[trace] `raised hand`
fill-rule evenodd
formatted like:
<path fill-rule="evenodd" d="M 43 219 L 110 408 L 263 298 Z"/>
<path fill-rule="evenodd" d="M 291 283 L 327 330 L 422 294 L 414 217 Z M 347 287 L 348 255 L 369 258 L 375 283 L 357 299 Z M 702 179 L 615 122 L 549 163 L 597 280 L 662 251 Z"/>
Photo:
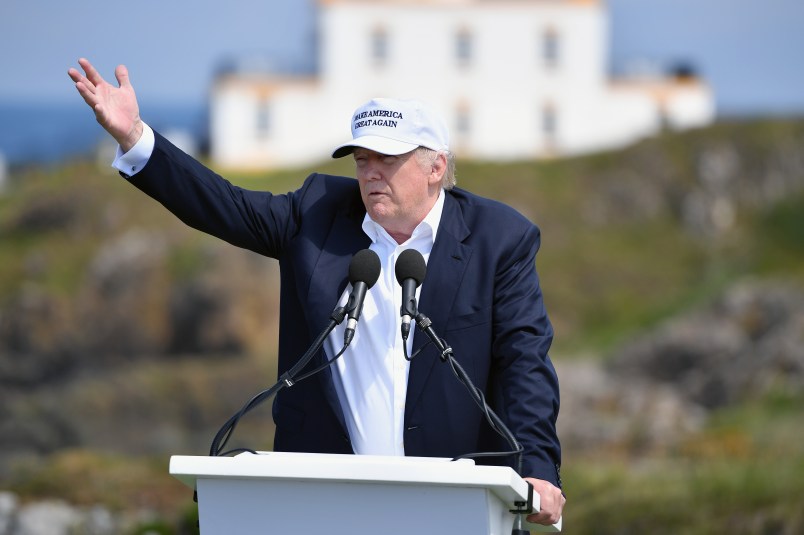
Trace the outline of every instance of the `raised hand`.
<path fill-rule="evenodd" d="M 143 125 L 139 115 L 138 104 L 134 90 L 129 80 L 127 68 L 123 65 L 119 65 L 115 70 L 115 74 L 119 87 L 115 87 L 105 81 L 89 61 L 83 57 L 78 61 L 85 75 L 74 68 L 68 69 L 68 74 L 75 83 L 76 88 L 85 101 L 93 110 L 98 122 L 119 144 L 124 153 L 133 147 L 142 135 Z"/>

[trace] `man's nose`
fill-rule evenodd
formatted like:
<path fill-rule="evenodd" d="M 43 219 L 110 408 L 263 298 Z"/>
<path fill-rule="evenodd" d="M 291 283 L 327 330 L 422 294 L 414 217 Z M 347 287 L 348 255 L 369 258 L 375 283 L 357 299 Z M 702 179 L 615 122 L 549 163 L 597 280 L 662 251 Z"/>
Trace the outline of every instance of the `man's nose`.
<path fill-rule="evenodd" d="M 374 160 L 367 161 L 363 170 L 364 177 L 368 180 L 378 180 L 382 178 L 382 174 L 380 169 L 379 162 Z"/>

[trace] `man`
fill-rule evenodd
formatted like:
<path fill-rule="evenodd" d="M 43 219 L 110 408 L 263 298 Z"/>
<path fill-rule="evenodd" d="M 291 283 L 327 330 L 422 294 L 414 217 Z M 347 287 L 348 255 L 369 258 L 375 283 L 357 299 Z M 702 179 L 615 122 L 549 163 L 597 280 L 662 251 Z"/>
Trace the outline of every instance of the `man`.
<path fill-rule="evenodd" d="M 115 69 L 119 87 L 108 84 L 85 58 L 78 61 L 84 73 L 70 68 L 69 76 L 103 128 L 120 144 L 114 165 L 134 185 L 164 205 L 188 225 L 245 248 L 279 259 L 281 271 L 279 374 L 289 369 L 326 325 L 334 306 L 347 300 L 347 266 L 355 253 L 368 247 L 378 253 L 382 268 L 380 278 L 367 294 L 360 326 L 346 354 L 317 377 L 282 390 L 274 402 L 275 450 L 292 451 L 452 457 L 470 453 L 510 450 L 490 428 L 469 395 L 421 332 L 408 338 L 408 355 L 424 347 L 418 356 L 406 362 L 399 332 L 400 289 L 394 278 L 395 260 L 404 249 L 417 249 L 427 261 L 427 276 L 419 291 L 418 308 L 432 320 L 434 328 L 452 347 L 459 362 L 524 448 L 522 473 L 540 496 L 541 510 L 527 520 L 549 525 L 559 520 L 565 500 L 560 489 L 560 448 L 555 429 L 558 407 L 558 382 L 548 355 L 553 333 L 544 308 L 534 263 L 540 240 L 537 228 L 509 207 L 454 188 L 454 171 L 445 124 L 422 103 L 376 98 L 354 112 L 351 140 L 336 148 L 332 157 L 354 155 L 357 180 L 318 174 L 310 175 L 299 190 L 283 195 L 239 189 L 176 148 L 140 120 L 137 100 L 124 65 Z M 340 326 L 327 340 L 320 359 L 331 358 L 339 349 L 344 326 Z"/>

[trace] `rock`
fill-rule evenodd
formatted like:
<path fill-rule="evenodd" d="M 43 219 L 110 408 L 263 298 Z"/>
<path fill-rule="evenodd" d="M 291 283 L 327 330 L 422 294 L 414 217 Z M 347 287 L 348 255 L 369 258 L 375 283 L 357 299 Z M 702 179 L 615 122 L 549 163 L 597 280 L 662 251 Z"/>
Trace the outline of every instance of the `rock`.
<path fill-rule="evenodd" d="M 120 522 L 106 507 L 96 506 L 88 508 L 75 507 L 61 500 L 43 500 L 21 505 L 16 495 L 10 492 L 0 492 L 0 535 L 114 535 L 120 532 Z"/>
<path fill-rule="evenodd" d="M 702 428 L 711 410 L 780 393 L 796 396 L 804 390 L 804 292 L 796 286 L 778 283 L 747 281 L 733 287 L 710 305 L 672 320 L 621 348 L 609 362 L 599 358 L 555 362 L 561 385 L 561 410 L 558 425 L 563 447 L 569 451 L 600 449 L 625 449 L 629 451 L 672 447 L 689 434 Z"/>
<path fill-rule="evenodd" d="M 707 408 L 715 408 L 734 403 L 758 399 L 779 388 L 799 393 L 804 385 L 804 291 L 796 287 L 777 283 L 749 282 L 736 285 L 709 307 L 673 320 L 623 348 L 614 360 L 611 370 L 629 379 L 641 378 L 677 389 L 684 398 Z"/>
<path fill-rule="evenodd" d="M 22 506 L 17 513 L 17 524 L 12 535 L 70 535 L 80 523 L 81 515 L 73 508 L 61 501 L 54 500 L 38 502 Z"/>
<path fill-rule="evenodd" d="M 670 448 L 690 433 L 701 429 L 706 420 L 706 411 L 701 407 L 685 399 L 672 387 L 643 380 L 626 380 L 609 371 L 596 359 L 555 363 L 561 383 L 561 410 L 558 423 L 558 431 L 564 450 L 573 452 L 586 451 L 638 450 L 662 448 Z"/>
<path fill-rule="evenodd" d="M 159 233 L 133 229 L 103 245 L 95 256 L 89 268 L 88 279 L 80 296 L 80 314 L 84 319 L 80 335 L 84 347 L 93 354 L 130 356 L 162 352 L 166 346 L 169 335 L 169 323 L 167 317 L 169 294 L 169 279 L 165 265 L 167 256 L 166 241 Z"/>
<path fill-rule="evenodd" d="M 14 525 L 15 517 L 18 506 L 18 500 L 16 495 L 10 492 L 0 491 L 0 535 L 10 535 Z"/>
<path fill-rule="evenodd" d="M 24 204 L 19 210 L 15 218 L 9 222 L 8 233 L 33 233 L 62 232 L 79 227 L 85 223 L 82 215 L 86 208 L 88 203 L 80 191 L 75 190 L 68 194 L 58 194 L 40 195 Z"/>

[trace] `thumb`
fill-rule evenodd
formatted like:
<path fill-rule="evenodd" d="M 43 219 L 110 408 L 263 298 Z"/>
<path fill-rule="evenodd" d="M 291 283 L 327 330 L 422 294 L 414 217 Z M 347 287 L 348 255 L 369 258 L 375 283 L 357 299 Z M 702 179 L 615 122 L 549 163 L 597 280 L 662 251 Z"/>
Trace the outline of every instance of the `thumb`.
<path fill-rule="evenodd" d="M 127 68 L 123 65 L 118 65 L 115 71 L 115 76 L 117 80 L 120 87 L 132 87 L 130 82 Z"/>

